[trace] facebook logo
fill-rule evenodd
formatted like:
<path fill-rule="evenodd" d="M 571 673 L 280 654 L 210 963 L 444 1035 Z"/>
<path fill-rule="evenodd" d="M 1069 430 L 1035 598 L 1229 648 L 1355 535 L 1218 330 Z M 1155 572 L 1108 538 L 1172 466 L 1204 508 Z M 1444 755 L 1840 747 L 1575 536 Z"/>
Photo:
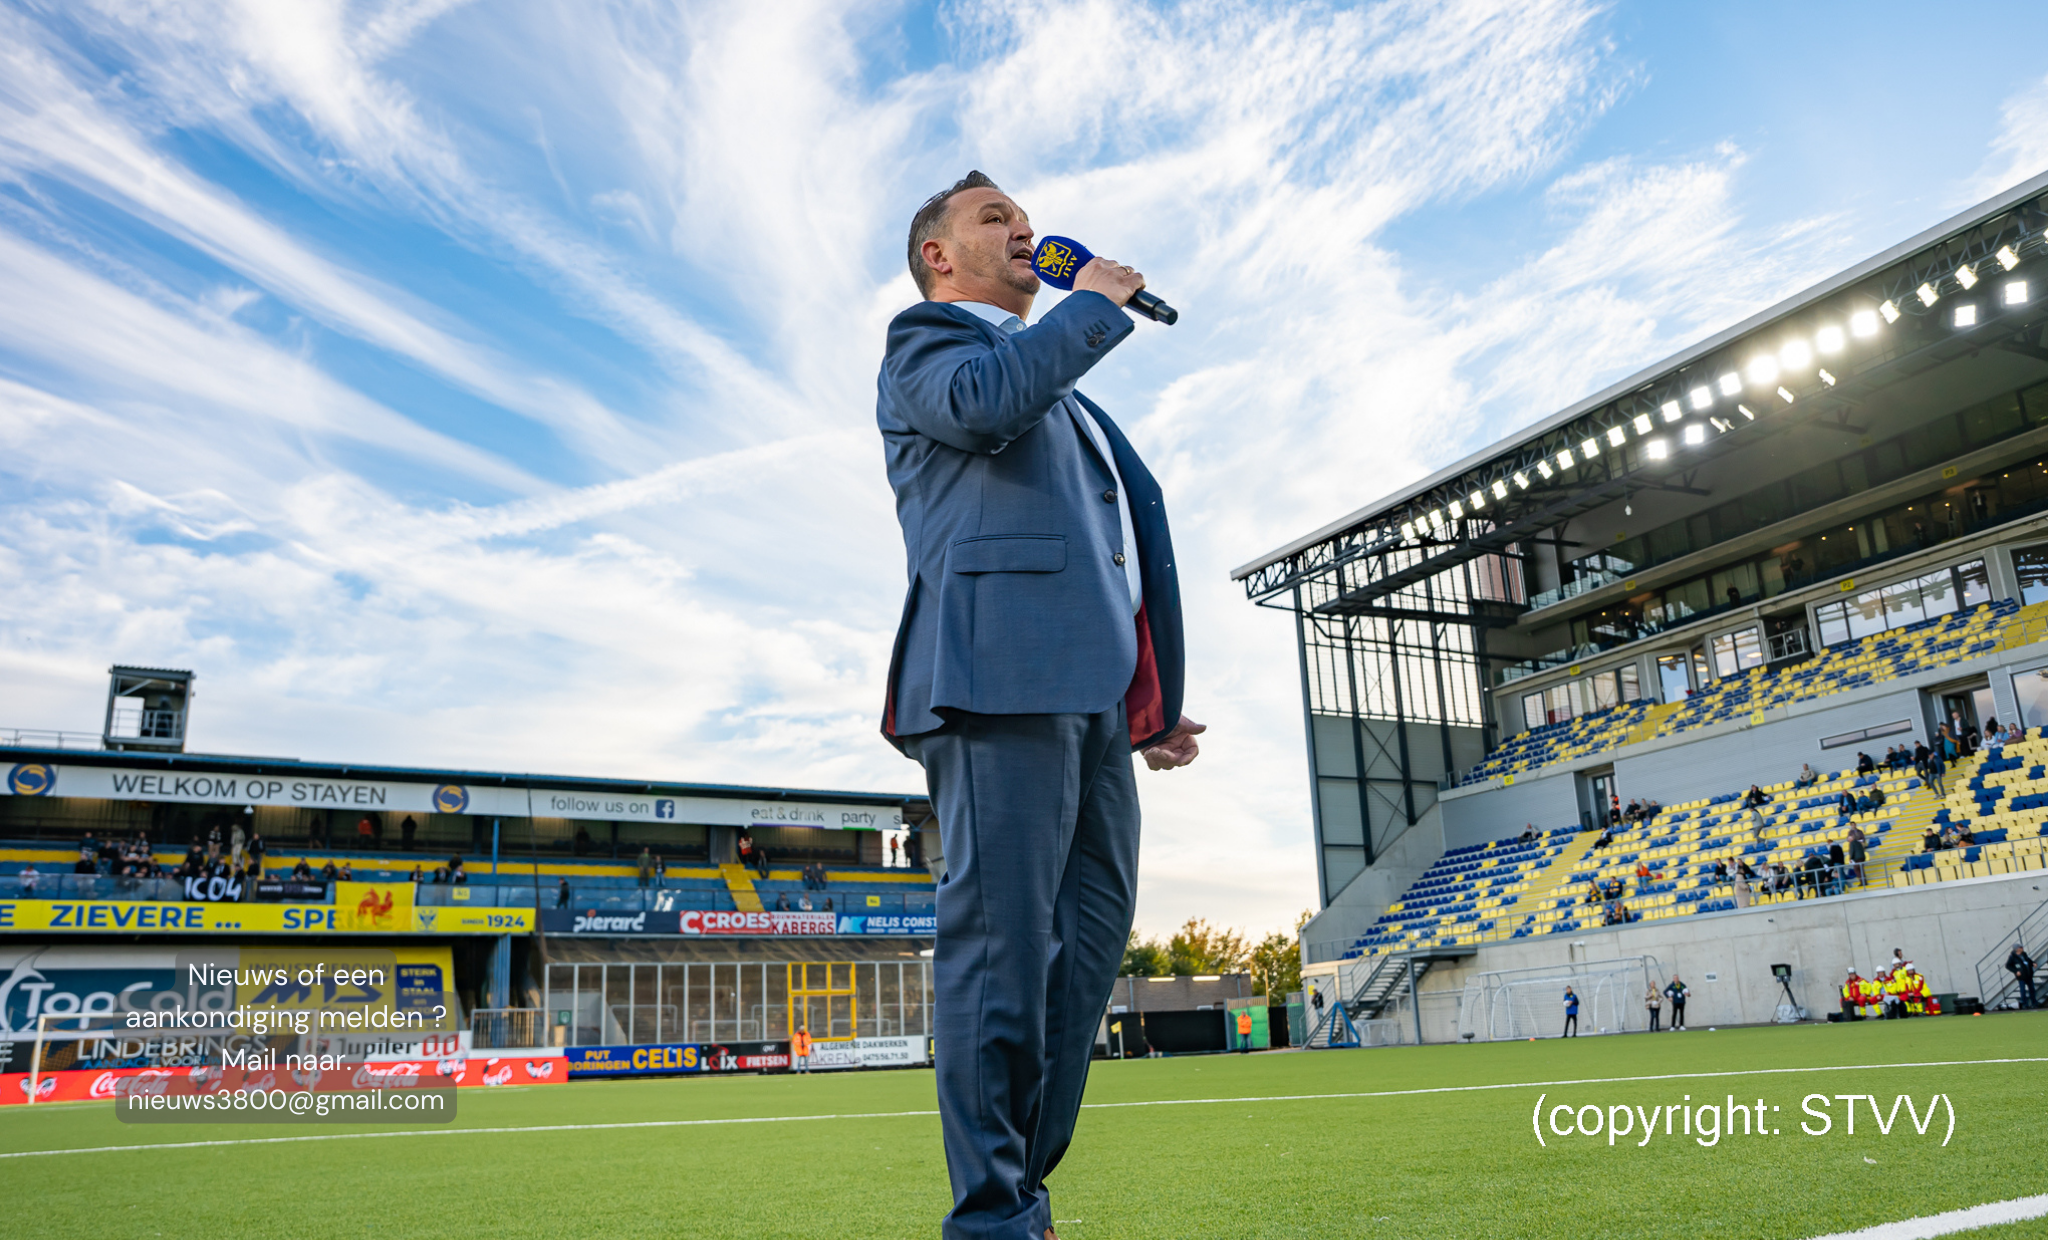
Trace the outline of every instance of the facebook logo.
<path fill-rule="evenodd" d="M 675 802 L 670 799 L 657 799 L 655 803 L 655 814 L 658 819 L 673 819 L 675 815 Z"/>

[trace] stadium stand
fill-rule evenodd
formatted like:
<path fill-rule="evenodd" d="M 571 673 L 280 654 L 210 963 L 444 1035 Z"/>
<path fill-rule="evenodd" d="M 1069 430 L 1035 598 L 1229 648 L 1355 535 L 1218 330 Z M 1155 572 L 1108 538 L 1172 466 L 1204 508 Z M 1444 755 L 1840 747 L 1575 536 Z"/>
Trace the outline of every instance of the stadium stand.
<path fill-rule="evenodd" d="M 736 910 L 774 907 L 778 895 L 788 892 L 792 909 L 805 889 L 800 869 L 772 866 L 767 879 L 757 881 L 740 866 L 671 865 L 651 886 L 641 888 L 635 863 L 609 859 L 503 860 L 495 877 L 487 860 L 465 859 L 466 884 L 419 882 L 415 900 L 422 905 L 457 903 L 532 905 L 536 883 L 543 907 L 554 907 L 562 880 L 567 879 L 576 907 Z M 0 897 L 177 899 L 177 883 L 168 879 L 123 879 L 107 873 L 73 874 L 79 850 L 43 841 L 0 841 Z M 827 888 L 809 893 L 820 910 L 829 895 L 837 911 L 929 912 L 936 885 L 927 871 L 913 869 L 839 865 L 825 870 Z M 396 882 L 405 880 L 419 865 L 427 876 L 452 858 L 421 853 L 294 850 L 265 856 L 264 877 L 285 880 L 302 859 L 317 876 L 331 863 L 359 881 Z M 183 851 L 156 849 L 156 862 L 168 873 L 184 860 Z M 24 891 L 23 870 L 36 869 L 33 891 Z"/>
<path fill-rule="evenodd" d="M 1461 782 L 1470 784 L 1531 771 L 1654 736 L 1662 737 L 1753 716 L 1756 712 L 1851 691 L 2028 642 L 2048 639 L 2048 604 L 2019 605 L 2011 600 L 2001 600 L 1827 648 L 1808 661 L 1774 669 L 1760 667 L 1720 681 L 1712 689 L 1661 707 L 1642 700 L 1517 734 L 1502 743 L 1486 760 L 1472 768 Z"/>
<path fill-rule="evenodd" d="M 1975 758 L 1973 769 L 1958 768 L 1941 808 L 1933 814 L 1928 826 L 1950 847 L 1920 851 L 1907 858 L 1892 880 L 1896 887 L 2038 869 L 2048 865 L 2048 729 L 2037 728 L 2026 731 L 2018 742 L 1989 746 Z"/>
<path fill-rule="evenodd" d="M 1634 922 L 1736 909 L 1732 872 L 1739 862 L 1756 872 L 1747 904 L 1757 905 L 1885 884 L 1884 873 L 1913 863 L 1925 829 L 1941 816 L 1975 806 L 1995 806 L 2013 787 L 2025 788 L 2002 813 L 2048 822 L 2048 767 L 2030 759 L 2048 759 L 2048 743 L 2037 730 L 2024 748 L 1993 761 L 1996 749 L 1979 756 L 1991 774 L 1974 774 L 1959 764 L 1948 801 L 1939 801 L 1911 770 L 1834 773 L 1803 789 L 1786 780 L 1761 788 L 1770 800 L 1751 809 L 1740 791 L 1664 808 L 1651 819 L 1615 829 L 1604 848 L 1594 833 L 1571 826 L 1544 833 L 1534 842 L 1511 839 L 1447 851 L 1342 957 L 1346 959 L 1571 932 L 1604 924 L 1615 904 Z M 1867 852 L 1862 877 L 1800 883 L 1800 867 L 1847 839 L 1852 825 L 1865 832 Z M 1882 789 L 1887 802 L 1879 809 L 1844 815 L 1839 807 L 1842 795 L 1866 796 Z M 1732 877 L 1716 877 L 1715 864 L 1728 865 Z"/>

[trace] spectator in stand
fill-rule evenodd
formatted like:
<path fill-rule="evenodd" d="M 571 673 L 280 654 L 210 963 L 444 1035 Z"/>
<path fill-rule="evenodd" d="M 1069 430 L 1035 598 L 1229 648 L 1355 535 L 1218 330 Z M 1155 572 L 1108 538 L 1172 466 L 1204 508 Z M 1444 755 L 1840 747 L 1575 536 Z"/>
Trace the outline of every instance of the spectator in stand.
<path fill-rule="evenodd" d="M 555 908 L 564 910 L 570 906 L 572 898 L 572 890 L 567 878 L 564 876 L 559 879 L 556 903 Z"/>
<path fill-rule="evenodd" d="M 1803 764 L 1801 771 L 1794 781 L 1796 787 L 1810 787 L 1817 783 L 1819 778 L 1818 773 L 1813 770 L 1809 764 Z"/>
<path fill-rule="evenodd" d="M 1828 850 L 1829 879 L 1827 895 L 1841 894 L 1846 878 L 1847 857 L 1841 842 L 1830 843 Z"/>
<path fill-rule="evenodd" d="M 371 817 L 366 813 L 359 821 L 356 828 L 356 844 L 358 849 L 362 851 L 370 851 L 373 846 L 375 831 Z"/>
<path fill-rule="evenodd" d="M 834 903 L 832 897 L 828 896 L 824 899 L 823 906 L 823 911 L 828 912 L 834 912 Z"/>
<path fill-rule="evenodd" d="M 339 881 L 355 881 L 351 864 L 344 860 L 341 864 L 338 875 Z"/>
<path fill-rule="evenodd" d="M 216 823 L 208 830 L 206 854 L 209 863 L 220 856 L 222 843 L 222 833 L 219 825 Z"/>
<path fill-rule="evenodd" d="M 251 834 L 248 844 L 248 851 L 256 868 L 260 872 L 266 860 L 266 844 L 262 834 L 258 831 Z"/>
<path fill-rule="evenodd" d="M 430 881 L 431 885 L 446 885 L 449 880 L 448 871 L 446 865 L 437 865 Z"/>
<path fill-rule="evenodd" d="M 1753 784 L 1746 794 L 1742 803 L 1744 808 L 1754 808 L 1770 802 L 1771 798 L 1761 789 L 1759 785 Z"/>
<path fill-rule="evenodd" d="M 426 881 L 425 873 L 422 864 L 416 863 L 409 876 L 409 881 L 416 885 Z"/>
<path fill-rule="evenodd" d="M 1663 995 L 1652 982 L 1646 989 L 1645 1001 L 1648 1015 L 1648 1031 L 1653 1032 L 1659 1031 Z"/>
<path fill-rule="evenodd" d="M 21 893 L 24 898 L 33 898 L 35 894 L 40 877 L 41 877 L 31 861 L 20 871 L 19 876 L 21 887 Z"/>
<path fill-rule="evenodd" d="M 1672 1011 L 1670 1029 L 1674 1031 L 1683 1030 L 1685 1023 L 1685 1008 L 1689 995 L 1689 989 L 1675 974 L 1668 985 L 1664 988 L 1664 992 L 1671 1001 Z"/>
<path fill-rule="evenodd" d="M 452 857 L 449 869 L 449 884 L 467 885 L 469 879 L 465 870 L 463 860 L 460 856 Z"/>
<path fill-rule="evenodd" d="M 651 884 L 654 873 L 654 863 L 650 848 L 644 846 L 636 864 L 637 886 L 641 889 L 647 889 Z"/>
<path fill-rule="evenodd" d="M 777 893 L 776 911 L 787 911 L 789 908 L 788 893 L 785 891 Z"/>
<path fill-rule="evenodd" d="M 1525 843 L 1534 841 L 1538 838 L 1538 834 L 1532 823 L 1525 825 L 1525 830 L 1519 838 L 1519 841 Z"/>
<path fill-rule="evenodd" d="M 401 847 L 402 851 L 412 851 L 418 824 L 409 813 L 402 821 L 400 825 Z"/>
<path fill-rule="evenodd" d="M 813 911 L 814 907 L 808 890 L 799 897 L 798 907 L 799 911 Z"/>
<path fill-rule="evenodd" d="M 314 882 L 315 874 L 306 857 L 301 857 L 291 871 L 290 876 L 292 880 L 302 882 Z"/>
<path fill-rule="evenodd" d="M 1838 813 L 1846 818 L 1856 812 L 1856 799 L 1851 792 L 1845 790 L 1838 796 L 1837 803 Z"/>
<path fill-rule="evenodd" d="M 247 835 L 241 823 L 237 822 L 232 829 L 230 844 L 230 855 L 231 863 L 236 869 L 240 870 L 247 843 Z"/>
<path fill-rule="evenodd" d="M 1931 825 L 1923 837 L 1923 852 L 1931 853 L 1941 851 L 1945 846 L 1944 840 L 1935 827 Z"/>
<path fill-rule="evenodd" d="M 1857 756 L 1856 772 L 1859 776 L 1871 773 L 1875 767 L 1873 759 L 1866 753 L 1859 752 Z"/>
<path fill-rule="evenodd" d="M 1576 1037 L 1579 1007 L 1579 999 L 1572 987 L 1568 985 L 1564 991 L 1563 1002 L 1565 1013 L 1565 1027 L 1561 1037 Z"/>
<path fill-rule="evenodd" d="M 2020 992 L 2019 1001 L 2021 1010 L 2031 1010 L 2037 1006 L 2035 987 L 2035 963 L 2020 942 L 2016 941 L 2005 963 L 2004 967 L 2015 977 Z"/>
<path fill-rule="evenodd" d="M 1846 851 L 1846 858 L 1849 868 L 1844 874 L 1845 882 L 1852 877 L 1859 886 L 1867 884 L 1866 872 L 1867 850 L 1864 835 L 1859 828 L 1852 828 Z"/>
<path fill-rule="evenodd" d="M 898 866 L 899 850 L 899 838 L 891 834 L 888 838 L 889 859 L 888 864 L 892 867 Z"/>
<path fill-rule="evenodd" d="M 335 882 L 339 877 L 339 871 L 331 858 L 326 861 L 320 872 L 320 879 L 325 882 Z"/>
<path fill-rule="evenodd" d="M 665 856 L 657 856 L 655 860 L 654 873 L 654 880 L 656 888 L 665 889 L 666 877 L 666 863 Z"/>

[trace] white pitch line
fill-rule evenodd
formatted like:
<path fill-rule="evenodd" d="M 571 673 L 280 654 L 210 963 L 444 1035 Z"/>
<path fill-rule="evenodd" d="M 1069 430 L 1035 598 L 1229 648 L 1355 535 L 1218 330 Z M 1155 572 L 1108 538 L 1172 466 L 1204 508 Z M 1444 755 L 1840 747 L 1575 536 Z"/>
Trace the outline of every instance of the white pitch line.
<path fill-rule="evenodd" d="M 1852 1232 L 1836 1233 L 1817 1240 L 1926 1240 L 1969 1230 L 2038 1218 L 2048 1215 L 2048 1194 L 1981 1205 L 1924 1217 L 1881 1224 Z"/>
<path fill-rule="evenodd" d="M 322 1134 L 246 1139 L 150 1143 L 100 1147 L 0 1152 L 0 1159 L 91 1153 L 277 1144 L 361 1139 L 637 1129 L 936 1116 L 936 1109 L 892 1112 L 644 1121 L 475 1128 L 421 1128 L 365 1133 Z M 1778 1068 L 1435 1087 L 1404 1090 L 1188 1099 L 1171 1099 L 1083 1104 L 1083 1109 L 1117 1109 L 1170 1106 L 1379 1098 L 1581 1085 L 1720 1078 L 1761 1075 L 2037 1063 L 2048 1063 L 2048 1057 L 1965 1060 Z"/>

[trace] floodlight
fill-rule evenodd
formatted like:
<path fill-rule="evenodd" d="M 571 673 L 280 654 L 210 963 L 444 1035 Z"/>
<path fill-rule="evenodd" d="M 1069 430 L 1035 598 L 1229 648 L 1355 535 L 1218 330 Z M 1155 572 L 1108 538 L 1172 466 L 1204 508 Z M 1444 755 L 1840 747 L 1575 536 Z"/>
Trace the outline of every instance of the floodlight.
<path fill-rule="evenodd" d="M 1616 447 L 1622 446 L 1625 442 L 1625 432 L 1623 428 L 1617 426 L 1609 429 L 1607 433 L 1609 444 Z"/>
<path fill-rule="evenodd" d="M 1530 484 L 1526 474 L 1518 471 L 1513 476 L 1513 480 L 1518 489 L 1527 490 Z"/>
<path fill-rule="evenodd" d="M 1557 459 L 1560 469 L 1573 469 L 1574 463 L 1570 450 L 1566 449 L 1559 452 Z"/>
<path fill-rule="evenodd" d="M 1668 455 L 1668 446 L 1662 438 L 1648 440 L 1644 446 L 1647 456 L 1652 460 L 1665 460 Z"/>
<path fill-rule="evenodd" d="M 2018 265 L 2019 259 L 2016 253 L 2010 246 L 2006 245 L 1999 248 L 1994 256 L 2004 270 L 2010 271 Z"/>
<path fill-rule="evenodd" d="M 1651 432 L 1653 424 L 1651 418 L 1646 414 L 1636 414 L 1633 419 L 1633 426 L 1639 436 L 1646 435 Z"/>
<path fill-rule="evenodd" d="M 1821 354 L 1831 354 L 1840 352 L 1845 345 L 1843 329 L 1839 326 L 1829 325 L 1818 330 L 1815 339 L 1815 347 Z M 1875 317 L 1871 315 L 1871 328 L 1875 331 Z"/>
<path fill-rule="evenodd" d="M 1953 325 L 1959 329 L 1973 327 L 1977 322 L 1977 307 L 1972 303 L 1965 303 L 1957 305 L 1953 314 Z"/>
<path fill-rule="evenodd" d="M 1957 269 L 1954 274 L 1959 284 L 1966 291 L 1974 288 L 1978 281 L 1978 277 L 1972 267 L 1966 264 Z"/>
<path fill-rule="evenodd" d="M 1751 382 L 1760 385 L 1770 385 L 1776 382 L 1779 372 L 1779 367 L 1776 359 L 1768 355 L 1763 355 L 1753 360 L 1746 371 Z"/>
<path fill-rule="evenodd" d="M 1704 442 L 1705 436 L 1705 425 L 1698 423 L 1691 423 L 1686 426 L 1683 436 L 1685 443 L 1689 445 L 1698 445 Z"/>
<path fill-rule="evenodd" d="M 1813 349 L 1804 339 L 1796 339 L 1789 342 L 1781 348 L 1778 360 L 1784 370 L 1793 371 L 1803 370 L 1813 363 Z"/>
<path fill-rule="evenodd" d="M 1819 377 L 1825 385 L 1830 387 L 1835 386 L 1837 381 L 1834 375 L 1823 367 L 1818 373 Z"/>
<path fill-rule="evenodd" d="M 1939 294 L 1931 283 L 1924 282 L 1914 291 L 1925 307 L 1932 307 L 1939 299 Z"/>
<path fill-rule="evenodd" d="M 1427 515 L 1427 519 L 1429 524 L 1433 530 L 1441 531 L 1444 524 L 1441 510 L 1431 510 Z"/>
<path fill-rule="evenodd" d="M 1789 404 L 1794 403 L 1795 398 L 1793 393 L 1783 386 L 1777 387 L 1777 394 L 1785 403 Z"/>
<path fill-rule="evenodd" d="M 1713 396 L 1711 390 L 1704 385 L 1691 390 L 1690 397 L 1692 407 L 1696 410 L 1703 410 L 1710 407 L 1713 402 Z"/>
<path fill-rule="evenodd" d="M 1709 418 L 1709 422 L 1718 430 L 1725 434 L 1732 429 L 1732 424 L 1717 416 Z"/>
<path fill-rule="evenodd" d="M 1718 386 L 1722 396 L 1733 396 L 1739 394 L 1741 387 L 1740 375 L 1731 372 L 1719 377 Z"/>
<path fill-rule="evenodd" d="M 1400 527 L 1400 535 L 1403 540 L 1413 540 L 1415 536 L 1416 530 L 1414 523 L 1410 522 L 1405 522 Z"/>
<path fill-rule="evenodd" d="M 1737 408 L 1744 416 L 1746 420 L 1754 421 L 1756 416 L 1754 412 L 1748 408 L 1745 404 L 1738 404 Z"/>
<path fill-rule="evenodd" d="M 1661 413 L 1665 422 L 1670 423 L 1679 421 L 1683 416 L 1679 402 L 1674 400 L 1664 402 L 1661 407 Z M 1696 392 L 1703 392 L 1705 389 L 1696 389 Z M 1711 402 L 1711 395 L 1706 398 Z"/>
<path fill-rule="evenodd" d="M 1449 519 L 1454 521 L 1463 519 L 1465 514 L 1462 506 L 1458 501 L 1454 500 L 1447 505 Z"/>
<path fill-rule="evenodd" d="M 1506 481 L 1497 479 L 1492 484 L 1491 489 L 1495 499 L 1506 499 L 1508 492 L 1508 487 Z"/>
<path fill-rule="evenodd" d="M 1554 476 L 1554 472 L 1548 460 L 1538 460 L 1537 467 L 1538 473 L 1542 478 L 1547 480 Z"/>
<path fill-rule="evenodd" d="M 1901 316 L 1901 312 L 1894 301 L 1888 299 L 1878 307 L 1879 312 L 1887 323 L 1896 323 Z"/>
<path fill-rule="evenodd" d="M 1468 496 L 1467 504 L 1469 508 L 1475 511 L 1482 509 L 1485 504 L 1485 497 L 1482 491 L 1475 491 Z"/>
<path fill-rule="evenodd" d="M 2026 280 L 2014 280 L 2007 283 L 2003 288 L 2003 303 L 2009 306 L 2025 304 L 2028 299 L 2028 289 Z"/>

